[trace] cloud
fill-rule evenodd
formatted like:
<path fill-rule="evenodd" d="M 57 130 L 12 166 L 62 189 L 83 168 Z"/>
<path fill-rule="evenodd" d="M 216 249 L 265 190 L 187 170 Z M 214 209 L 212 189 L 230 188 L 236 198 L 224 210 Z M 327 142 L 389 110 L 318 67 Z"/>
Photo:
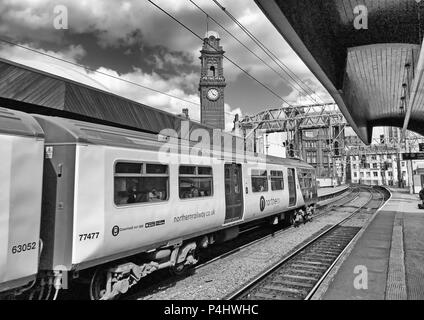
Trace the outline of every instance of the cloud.
<path fill-rule="evenodd" d="M 237 114 L 238 114 L 240 121 L 242 118 L 242 114 L 243 116 L 242 110 L 239 108 L 232 109 L 230 105 L 226 103 L 224 107 L 225 113 L 225 131 L 230 131 L 233 129 L 234 125 L 234 119 L 236 115 Z"/>
<path fill-rule="evenodd" d="M 57 60 L 52 64 L 52 58 L 41 55 L 37 55 L 27 50 L 13 46 L 5 45 L 0 47 L 0 57 L 56 75 L 116 94 L 129 99 L 175 114 L 181 114 L 183 108 L 188 108 L 190 118 L 196 121 L 200 121 L 200 112 L 199 99 L 198 94 L 188 94 L 179 87 L 184 87 L 183 83 L 191 83 L 198 80 L 197 74 L 188 74 L 165 79 L 156 73 L 148 74 L 144 73 L 141 69 L 136 68 L 131 72 L 125 74 L 119 75 L 113 70 L 103 67 L 98 69 L 99 72 L 90 72 L 85 69 Z M 62 52 L 58 52 L 39 50 L 46 54 L 73 62 L 85 54 L 84 48 L 80 46 L 71 46 Z M 226 114 L 227 130 L 231 131 L 232 127 L 233 116 L 237 113 L 242 114 L 240 109 L 232 110 L 231 106 L 226 104 L 225 109 L 228 114 Z M 139 86 L 148 87 L 165 93 L 187 101 L 182 101 L 163 94 L 157 93 Z M 106 74 L 111 75 L 140 85 L 140 86 L 135 85 L 104 75 Z"/>
<path fill-rule="evenodd" d="M 301 82 L 300 80 L 296 86 L 297 90 L 293 89 L 289 95 L 286 98 L 288 102 L 294 105 L 305 105 L 325 103 L 332 103 L 333 99 L 322 85 L 318 83 L 317 79 L 310 79 L 306 78 Z"/>
<path fill-rule="evenodd" d="M 198 57 L 201 41 L 146 1 L 116 0 L 112 1 L 98 0 L 83 1 L 63 0 L 59 2 L 68 8 L 70 29 L 67 34 L 79 34 L 90 33 L 95 34 L 100 45 L 107 47 L 125 47 L 135 44 L 172 48 L 172 51 L 185 51 L 192 58 Z M 31 34 L 33 41 L 45 40 L 46 34 L 50 34 L 55 42 L 63 32 L 53 29 L 53 8 L 60 3 L 54 0 L 39 0 L 35 1 L 27 0 L 13 1 L 9 0 L 3 2 L 4 11 L 1 15 L 1 24 L 2 28 L 16 38 L 27 36 L 27 30 L 37 30 L 37 33 Z M 231 12 L 266 45 L 273 48 L 279 58 L 284 59 L 296 59 L 285 42 L 253 2 L 244 0 L 221 2 Z M 263 64 L 249 53 L 238 43 L 215 23 L 209 20 L 210 28 L 219 32 L 228 55 L 263 81 L 275 84 L 275 78 Z M 156 1 L 154 2 L 175 16 L 184 23 L 196 33 L 203 36 L 206 26 L 206 16 L 188 1 Z M 211 1 L 201 0 L 193 0 L 200 6 L 209 13 L 234 34 L 234 36 L 251 48 L 268 61 L 272 63 L 235 24 L 216 6 Z M 230 63 L 225 66 L 227 77 L 235 79 L 242 72 Z M 300 61 L 290 61 L 290 65 L 295 67 L 297 72 L 308 73 L 308 71 Z M 182 61 L 177 57 L 171 55 L 164 58 L 175 63 L 196 63 L 198 59 L 188 59 L 191 61 Z M 274 43 L 281 43 L 280 47 L 275 47 Z"/>
<path fill-rule="evenodd" d="M 188 99 L 197 98 L 197 88 L 199 77 L 199 52 L 202 42 L 148 2 L 136 0 L 80 0 L 1 0 L 0 5 L 0 32 L 20 43 L 28 43 L 33 47 L 56 53 L 101 69 L 168 92 L 174 92 Z M 220 3 L 242 23 L 283 62 L 304 81 L 308 83 L 322 95 L 324 90 L 304 64 L 290 48 L 252 0 L 221 0 Z M 290 90 L 290 78 L 286 76 L 282 78 L 278 76 L 211 20 L 209 18 L 209 29 L 219 32 L 226 55 L 259 80 L 287 99 L 296 102 L 302 99 L 301 95 L 294 90 Z M 164 0 L 153 1 L 185 24 L 197 34 L 204 36 L 206 29 L 206 16 L 187 0 L 172 1 Z M 251 49 L 280 73 L 285 74 L 274 61 L 260 50 L 247 35 L 243 32 L 211 0 L 193 0 L 223 25 L 239 40 Z M 138 99 L 150 97 L 149 103 L 160 104 L 163 108 L 167 103 L 174 109 L 180 109 L 181 103 L 172 102 L 147 93 L 142 96 L 131 89 L 120 86 L 105 79 L 97 79 L 96 75 L 90 74 L 96 81 L 100 81 L 113 90 L 115 85 L 126 94 L 136 95 Z M 69 30 L 57 30 L 53 28 L 54 10 L 55 5 L 64 5 L 68 8 Z M 242 76 L 242 71 L 225 59 L 224 64 L 224 75 L 228 84 L 227 90 L 238 87 L 233 85 L 239 81 Z M 253 81 L 249 79 L 261 91 L 269 96 L 269 100 L 264 99 L 262 105 L 253 104 L 248 108 L 259 111 L 266 106 L 274 105 L 275 97 Z M 244 94 L 255 95 L 253 91 L 246 93 L 241 91 L 226 102 L 235 108 L 246 107 L 249 101 L 243 102 L 243 107 L 237 98 Z M 78 48 L 85 48 L 85 52 L 76 53 Z M 83 72 L 72 70 L 73 75 Z M 88 74 L 82 74 L 81 78 L 86 78 Z M 67 68 L 58 63 L 61 68 Z"/>
<path fill-rule="evenodd" d="M 39 51 L 45 55 L 35 53 L 26 49 L 15 46 L 0 44 L 0 57 L 9 60 L 40 70 L 59 76 L 63 77 L 87 84 L 94 87 L 102 89 L 106 89 L 106 87 L 93 79 L 87 74 L 86 70 L 60 60 L 52 59 L 51 56 L 75 63 L 87 53 L 81 45 L 71 45 L 60 51 L 53 51 L 34 48 L 29 44 L 22 44 L 22 45 Z"/>

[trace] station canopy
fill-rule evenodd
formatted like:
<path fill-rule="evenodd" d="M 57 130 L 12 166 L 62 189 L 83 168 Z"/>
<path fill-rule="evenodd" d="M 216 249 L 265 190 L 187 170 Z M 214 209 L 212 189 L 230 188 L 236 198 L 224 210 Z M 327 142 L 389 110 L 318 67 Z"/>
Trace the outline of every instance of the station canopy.
<path fill-rule="evenodd" d="M 424 55 L 422 48 L 422 39 L 424 20 L 424 1 L 412 0 L 359 1 L 353 0 L 254 0 L 266 16 L 329 92 L 352 127 L 361 139 L 368 144 L 372 141 L 372 128 L 378 126 L 395 126 L 414 131 L 424 135 L 424 81 L 423 77 Z"/>

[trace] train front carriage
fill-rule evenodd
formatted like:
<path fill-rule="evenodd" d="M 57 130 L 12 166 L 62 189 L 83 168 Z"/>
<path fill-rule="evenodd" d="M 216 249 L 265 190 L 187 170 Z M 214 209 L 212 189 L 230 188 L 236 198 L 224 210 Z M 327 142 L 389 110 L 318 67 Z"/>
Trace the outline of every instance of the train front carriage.
<path fill-rule="evenodd" d="M 45 144 L 50 153 L 45 159 L 44 174 L 41 238 L 47 243 L 41 257 L 40 271 L 55 276 L 55 283 L 61 281 L 61 287 L 66 289 L 72 276 L 91 280 L 90 293 L 93 298 L 105 298 L 102 273 L 105 272 L 123 276 L 121 280 L 113 278 L 116 290 L 123 292 L 128 289 L 127 277 L 130 273 L 142 277 L 158 269 L 169 267 L 177 267 L 183 263 L 195 263 L 194 252 L 199 241 L 204 245 L 210 240 L 203 234 L 221 229 L 225 216 L 224 192 L 222 187 L 224 178 L 224 164 L 204 164 L 201 158 L 193 155 L 188 163 L 166 160 L 168 154 L 160 151 L 163 144 L 154 135 L 66 119 L 34 115 L 46 134 Z M 108 291 L 107 296 L 115 295 Z"/>
<path fill-rule="evenodd" d="M 43 131 L 36 121 L 29 115 L 21 112 L 0 108 L 0 293 L 26 285 L 35 279 L 38 267 L 40 246 L 39 235 L 40 229 L 42 177 L 44 144 L 44 136 Z"/>

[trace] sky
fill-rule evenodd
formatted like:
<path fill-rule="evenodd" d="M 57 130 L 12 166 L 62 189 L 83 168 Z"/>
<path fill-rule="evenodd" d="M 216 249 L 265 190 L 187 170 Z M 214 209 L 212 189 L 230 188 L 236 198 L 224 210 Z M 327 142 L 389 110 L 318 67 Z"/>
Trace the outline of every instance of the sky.
<path fill-rule="evenodd" d="M 198 105 L 178 100 L 90 71 L 92 69 L 131 81 L 169 94 L 199 104 L 198 87 L 200 75 L 200 51 L 202 42 L 146 0 L 0 0 L 0 37 L 54 56 L 89 67 L 80 68 L 18 47 L 0 43 L 0 57 L 11 60 L 105 90 L 148 105 L 174 113 L 181 113 L 181 108 L 189 108 L 190 117 L 195 120 L 200 119 L 200 109 Z M 217 0 L 282 61 L 287 65 L 294 74 L 315 91 L 317 96 L 309 98 L 293 87 L 297 87 L 245 33 L 211 0 L 191 0 L 209 14 L 210 20 L 188 0 L 152 0 L 158 5 L 185 24 L 202 38 L 207 30 L 218 31 L 226 55 L 254 77 L 270 88 L 290 104 L 310 104 L 316 101 L 332 102 L 331 97 L 289 46 L 252 0 Z M 267 108 L 276 108 L 283 105 L 283 100 L 276 97 L 225 59 L 224 66 L 224 75 L 226 79 L 225 102 L 227 129 L 231 129 L 234 113 L 241 116 L 255 114 Z M 56 29 L 53 22 L 59 16 L 56 5 L 62 5 L 67 9 L 68 29 Z M 215 19 L 237 38 L 276 70 L 278 75 L 211 20 Z"/>

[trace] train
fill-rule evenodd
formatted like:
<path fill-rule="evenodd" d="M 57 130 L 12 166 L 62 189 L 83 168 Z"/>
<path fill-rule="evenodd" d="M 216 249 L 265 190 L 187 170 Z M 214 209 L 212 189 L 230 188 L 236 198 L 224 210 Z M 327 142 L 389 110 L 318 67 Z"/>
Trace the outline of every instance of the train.
<path fill-rule="evenodd" d="M 261 222 L 292 224 L 295 214 L 300 210 L 314 211 L 317 200 L 317 186 L 314 167 L 298 159 L 287 159 L 268 156 L 259 157 L 252 153 L 244 152 L 239 162 L 232 152 L 191 152 L 197 147 L 184 144 L 169 149 L 170 139 L 158 139 L 160 135 L 77 120 L 0 108 L 0 297 L 24 297 L 32 299 L 56 299 L 60 290 L 71 289 L 77 283 L 86 283 L 88 297 L 95 300 L 113 299 L 125 293 L 145 276 L 167 267 L 173 274 L 180 274 L 197 263 L 199 252 L 214 244 L 233 240 L 247 226 Z"/>

